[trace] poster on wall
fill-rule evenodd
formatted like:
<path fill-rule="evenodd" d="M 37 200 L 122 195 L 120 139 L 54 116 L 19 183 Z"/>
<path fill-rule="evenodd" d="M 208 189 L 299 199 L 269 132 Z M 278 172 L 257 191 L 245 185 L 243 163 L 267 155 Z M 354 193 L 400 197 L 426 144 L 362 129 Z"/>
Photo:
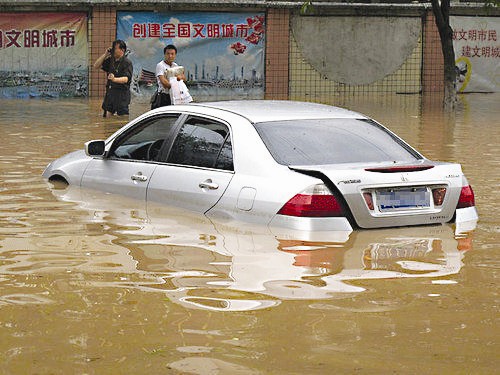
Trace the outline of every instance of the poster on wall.
<path fill-rule="evenodd" d="M 150 12 L 117 12 L 117 38 L 125 41 L 130 52 L 128 56 L 134 66 L 134 74 L 131 90 L 137 95 L 147 97 L 157 88 L 155 73 L 157 63 L 164 59 L 163 48 L 169 44 L 174 44 L 178 50 L 176 63 L 184 67 L 188 88 L 195 101 L 202 101 L 232 99 L 259 99 L 264 97 L 264 74 L 265 18 L 264 13 L 176 12 L 172 13 Z"/>
<path fill-rule="evenodd" d="M 87 13 L 31 13 L 0 13 L 0 97 L 13 98 L 76 96 L 87 96 L 88 86 L 87 23 Z"/>
<path fill-rule="evenodd" d="M 460 92 L 500 92 L 500 17 L 463 17 L 455 16 L 450 18 L 450 23 L 454 31 L 453 36 L 453 40 L 456 59 L 457 81 L 457 90 Z"/>

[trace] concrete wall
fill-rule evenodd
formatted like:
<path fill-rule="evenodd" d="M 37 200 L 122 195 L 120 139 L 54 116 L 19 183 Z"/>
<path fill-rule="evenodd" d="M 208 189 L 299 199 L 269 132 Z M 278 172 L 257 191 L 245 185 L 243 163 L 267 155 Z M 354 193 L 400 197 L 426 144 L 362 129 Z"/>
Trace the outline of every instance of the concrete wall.
<path fill-rule="evenodd" d="M 421 19 L 417 17 L 368 17 L 346 16 L 311 17 L 294 16 L 291 23 L 293 35 L 306 60 L 324 77 L 341 83 L 353 85 L 370 84 L 380 80 L 399 69 L 408 58 L 417 45 L 421 32 Z"/>

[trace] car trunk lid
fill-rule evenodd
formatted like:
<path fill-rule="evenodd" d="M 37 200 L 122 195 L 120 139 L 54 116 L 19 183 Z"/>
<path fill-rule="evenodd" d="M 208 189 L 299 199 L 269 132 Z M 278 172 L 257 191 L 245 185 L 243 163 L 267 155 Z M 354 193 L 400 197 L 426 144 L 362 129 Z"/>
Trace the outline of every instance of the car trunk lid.
<path fill-rule="evenodd" d="M 459 164 L 443 163 L 423 159 L 413 162 L 400 163 L 396 162 L 339 164 L 335 165 L 289 166 L 292 170 L 320 177 L 332 190 L 338 190 L 346 202 L 357 225 L 363 228 L 370 228 L 430 224 L 448 222 L 453 218 L 462 186 L 462 178 L 463 174 Z"/>

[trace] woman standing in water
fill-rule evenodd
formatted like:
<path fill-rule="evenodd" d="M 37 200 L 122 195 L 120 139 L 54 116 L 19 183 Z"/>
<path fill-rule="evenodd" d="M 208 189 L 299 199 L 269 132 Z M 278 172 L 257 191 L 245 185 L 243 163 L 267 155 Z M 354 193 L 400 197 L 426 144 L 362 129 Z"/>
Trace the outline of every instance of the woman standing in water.
<path fill-rule="evenodd" d="M 130 93 L 130 87 L 133 71 L 133 67 L 132 63 L 126 56 L 126 43 L 122 40 L 115 40 L 110 48 L 94 62 L 94 68 L 104 70 L 107 74 L 106 93 L 102 105 L 103 113 L 103 117 L 106 117 L 108 112 L 112 114 L 125 115 L 129 115 Z"/>

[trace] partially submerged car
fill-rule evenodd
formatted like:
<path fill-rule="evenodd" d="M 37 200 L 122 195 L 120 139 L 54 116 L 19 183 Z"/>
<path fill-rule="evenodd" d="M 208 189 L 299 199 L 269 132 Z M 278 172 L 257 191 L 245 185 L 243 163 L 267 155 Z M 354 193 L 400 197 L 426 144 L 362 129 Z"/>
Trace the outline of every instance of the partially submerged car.
<path fill-rule="evenodd" d="M 459 164 L 430 161 L 387 128 L 362 114 L 331 106 L 304 102 L 252 100 L 206 103 L 161 107 L 136 118 L 105 140 L 88 141 L 84 149 L 68 154 L 50 163 L 42 174 L 47 180 L 62 180 L 71 184 L 179 207 L 198 212 L 219 220 L 235 220 L 310 231 L 350 230 L 354 227 L 373 228 L 431 224 L 454 222 L 472 230 L 478 218 L 473 192 Z"/>

